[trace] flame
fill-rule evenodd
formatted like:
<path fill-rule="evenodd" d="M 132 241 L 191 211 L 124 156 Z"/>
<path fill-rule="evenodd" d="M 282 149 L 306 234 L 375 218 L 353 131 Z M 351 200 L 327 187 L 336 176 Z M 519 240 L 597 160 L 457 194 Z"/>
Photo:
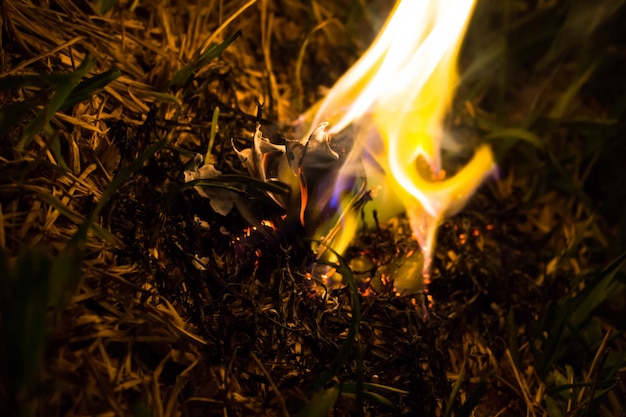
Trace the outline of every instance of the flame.
<path fill-rule="evenodd" d="M 474 0 L 401 0 L 396 5 L 377 39 L 357 62 L 333 87 L 325 98 L 303 116 L 314 127 L 325 121 L 329 122 L 328 133 L 336 137 L 350 125 L 357 125 L 359 129 L 353 146 L 336 178 L 333 200 L 341 202 L 340 213 L 342 226 L 337 234 L 332 236 L 332 247 L 340 253 L 346 248 L 358 226 L 358 214 L 348 209 L 350 197 L 345 195 L 358 174 L 355 170 L 356 165 L 365 173 L 367 186 L 379 188 L 373 205 L 383 221 L 405 210 L 409 218 L 413 234 L 423 250 L 422 271 L 427 273 L 437 227 L 441 219 L 458 211 L 495 166 L 492 151 L 486 146 L 480 146 L 466 166 L 446 180 L 441 164 L 440 150 L 443 134 L 442 121 L 449 106 L 458 79 L 455 66 L 462 39 L 474 6 Z M 415 279 L 396 278 L 396 287 L 413 290 Z M 329 233 L 322 229 L 320 235 Z"/>

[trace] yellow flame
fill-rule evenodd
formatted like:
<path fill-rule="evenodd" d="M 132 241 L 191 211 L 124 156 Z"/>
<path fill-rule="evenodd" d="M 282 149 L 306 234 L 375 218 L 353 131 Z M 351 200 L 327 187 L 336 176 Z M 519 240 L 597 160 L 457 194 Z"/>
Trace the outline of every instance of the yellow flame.
<path fill-rule="evenodd" d="M 457 80 L 456 63 L 461 41 L 474 6 L 474 0 L 402 0 L 397 3 L 379 36 L 357 63 L 336 83 L 323 101 L 309 111 L 305 118 L 311 121 L 313 128 L 323 121 L 330 122 L 329 134 L 337 134 L 356 121 L 360 127 L 374 128 L 377 133 L 360 135 L 337 179 L 337 187 L 342 187 L 343 176 L 354 176 L 353 163 L 359 160 L 364 168 L 368 186 L 381 186 L 379 195 L 374 201 L 382 221 L 405 210 L 410 220 L 413 234 L 420 244 L 424 253 L 423 269 L 426 273 L 433 246 L 436 229 L 441 219 L 460 210 L 470 196 L 495 166 L 491 150 L 485 146 L 479 147 L 470 162 L 453 177 L 443 180 L 440 152 L 442 133 L 442 120 L 450 103 Z M 345 249 L 355 229 L 356 215 L 347 220 L 348 230 L 333 242 L 333 246 L 339 253 Z M 426 162 L 434 178 L 425 178 L 418 167 L 420 160 Z M 405 289 L 412 290 L 412 280 L 395 279 Z"/>

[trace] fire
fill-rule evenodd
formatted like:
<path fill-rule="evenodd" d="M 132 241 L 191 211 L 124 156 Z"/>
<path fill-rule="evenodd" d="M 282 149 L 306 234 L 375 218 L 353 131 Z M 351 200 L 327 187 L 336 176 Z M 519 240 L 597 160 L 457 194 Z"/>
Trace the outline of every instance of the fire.
<path fill-rule="evenodd" d="M 355 142 L 335 180 L 332 201 L 336 201 L 341 227 L 319 230 L 319 236 L 340 253 L 347 247 L 357 228 L 360 214 L 347 208 L 355 201 L 350 189 L 360 177 L 364 177 L 366 186 L 377 192 L 370 209 L 375 208 L 383 221 L 406 210 L 413 234 L 423 250 L 422 273 L 427 273 L 437 227 L 442 218 L 459 211 L 495 165 L 492 152 L 487 146 L 480 146 L 470 161 L 452 177 L 445 179 L 440 152 L 444 134 L 442 122 L 450 103 L 458 78 L 455 67 L 462 39 L 474 6 L 474 0 L 401 0 L 396 5 L 379 36 L 356 64 L 336 83 L 325 98 L 303 116 L 314 128 L 329 121 L 328 133 L 336 137 L 349 126 L 356 127 Z M 415 290 L 415 276 L 407 280 L 396 276 L 396 286 L 401 290 Z"/>

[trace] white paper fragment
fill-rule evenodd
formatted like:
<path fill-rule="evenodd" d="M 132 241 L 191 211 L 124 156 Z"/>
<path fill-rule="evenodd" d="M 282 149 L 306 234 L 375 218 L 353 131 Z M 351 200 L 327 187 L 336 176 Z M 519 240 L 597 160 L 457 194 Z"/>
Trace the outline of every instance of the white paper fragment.
<path fill-rule="evenodd" d="M 214 211 L 222 215 L 226 215 L 232 210 L 234 197 L 236 199 L 236 194 L 227 190 L 200 186 L 193 186 L 201 197 L 210 199 L 210 205 Z M 213 164 L 202 164 L 203 158 L 202 154 L 197 154 L 192 162 L 192 167 L 183 173 L 185 183 L 196 180 L 209 179 L 214 178 L 222 174 L 221 171 L 217 170 Z"/>

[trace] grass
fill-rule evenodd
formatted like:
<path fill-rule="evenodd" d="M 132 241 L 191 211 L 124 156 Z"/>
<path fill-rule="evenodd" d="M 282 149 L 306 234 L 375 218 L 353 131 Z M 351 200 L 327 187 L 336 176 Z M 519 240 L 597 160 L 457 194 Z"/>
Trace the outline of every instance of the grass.
<path fill-rule="evenodd" d="M 347 284 L 316 297 L 308 276 L 315 259 L 302 227 L 285 221 L 274 197 L 289 194 L 290 186 L 249 177 L 231 146 L 231 137 L 239 150 L 249 146 L 258 120 L 265 136 L 277 142 L 291 135 L 289 124 L 349 67 L 373 37 L 390 5 L 386 2 L 322 1 L 190 2 L 56 1 L 38 5 L 26 0 L 1 4 L 3 37 L 0 76 L 0 378 L 0 415 L 267 415 L 624 416 L 624 308 L 626 223 L 623 217 L 625 175 L 621 168 L 626 100 L 621 76 L 626 63 L 619 33 L 623 1 L 575 2 L 479 1 L 462 53 L 463 81 L 446 124 L 457 136 L 490 143 L 498 156 L 499 178 L 487 183 L 461 213 L 445 221 L 439 232 L 429 292 L 433 302 L 426 317 L 418 299 L 395 295 L 386 277 L 401 267 L 404 257 L 416 249 L 404 217 L 361 232 L 339 262 L 325 265 L 334 268 Z M 183 184 L 181 174 L 197 153 L 225 175 Z M 209 188 L 223 200 L 238 201 L 227 215 L 216 214 L 209 200 L 199 197 L 193 186 Z M 361 295 L 369 280 L 373 295 Z"/>

